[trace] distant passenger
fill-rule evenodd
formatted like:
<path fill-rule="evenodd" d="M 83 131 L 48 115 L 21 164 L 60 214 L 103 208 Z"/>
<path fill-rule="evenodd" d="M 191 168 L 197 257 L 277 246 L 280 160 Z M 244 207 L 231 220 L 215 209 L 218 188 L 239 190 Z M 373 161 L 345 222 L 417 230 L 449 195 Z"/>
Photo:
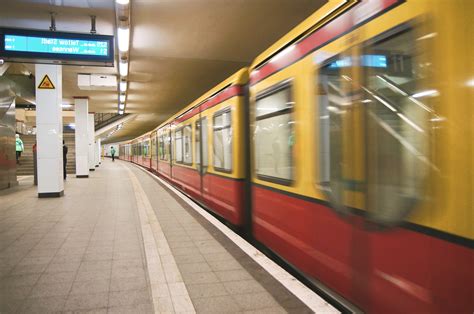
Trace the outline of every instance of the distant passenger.
<path fill-rule="evenodd" d="M 66 172 L 67 158 L 68 149 L 67 144 L 66 146 L 64 139 L 63 142 L 63 173 L 64 179 L 65 181 L 67 176 Z"/>
<path fill-rule="evenodd" d="M 16 160 L 17 164 L 20 164 L 20 162 L 19 160 L 21 156 L 21 154 L 24 150 L 24 145 L 22 140 L 21 139 L 19 134 L 16 134 Z"/>
<path fill-rule="evenodd" d="M 114 147 L 112 146 L 110 151 L 111 153 L 113 163 L 114 162 L 115 156 L 115 152 L 116 152 Z"/>

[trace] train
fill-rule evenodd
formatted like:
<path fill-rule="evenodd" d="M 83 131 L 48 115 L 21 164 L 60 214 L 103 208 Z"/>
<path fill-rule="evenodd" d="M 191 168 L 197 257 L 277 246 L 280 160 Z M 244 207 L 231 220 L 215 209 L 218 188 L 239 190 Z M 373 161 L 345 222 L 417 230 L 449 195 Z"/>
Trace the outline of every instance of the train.
<path fill-rule="evenodd" d="M 241 69 L 149 132 L 135 139 L 120 144 L 120 158 L 145 167 L 181 190 L 209 211 L 253 240 L 342 310 L 378 313 L 468 313 L 474 312 L 473 195 L 473 92 L 472 23 L 474 12 L 474 1 L 392 0 L 329 0 L 321 8 L 258 56 L 248 68 Z"/>

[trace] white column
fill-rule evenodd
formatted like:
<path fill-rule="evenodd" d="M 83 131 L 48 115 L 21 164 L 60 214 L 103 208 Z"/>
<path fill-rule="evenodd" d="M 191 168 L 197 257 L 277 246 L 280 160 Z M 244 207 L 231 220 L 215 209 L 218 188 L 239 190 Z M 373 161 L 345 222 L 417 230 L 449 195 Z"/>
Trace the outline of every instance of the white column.
<path fill-rule="evenodd" d="M 95 166 L 96 168 L 99 167 L 99 163 L 100 159 L 99 157 L 100 147 L 100 141 L 101 140 L 97 139 L 95 141 L 95 153 L 94 151 Z"/>
<path fill-rule="evenodd" d="M 88 98 L 75 98 L 75 143 L 76 165 L 76 177 L 81 178 L 87 178 L 89 175 L 88 150 Z"/>
<path fill-rule="evenodd" d="M 101 163 L 101 150 L 102 152 L 101 140 L 99 137 L 97 140 L 97 144 L 98 152 L 97 150 L 98 161 L 98 165 L 102 164 Z"/>
<path fill-rule="evenodd" d="M 63 166 L 63 159 L 62 146 L 63 134 L 62 111 L 62 67 L 59 65 L 49 65 L 37 64 L 35 67 L 36 103 L 37 152 L 38 182 L 38 195 L 40 198 L 45 197 L 58 197 L 64 195 Z M 41 84 L 43 88 L 39 88 Z"/>
<path fill-rule="evenodd" d="M 88 164 L 90 172 L 95 170 L 95 157 L 94 153 L 95 153 L 94 139 L 95 135 L 94 124 L 94 114 L 88 114 Z"/>

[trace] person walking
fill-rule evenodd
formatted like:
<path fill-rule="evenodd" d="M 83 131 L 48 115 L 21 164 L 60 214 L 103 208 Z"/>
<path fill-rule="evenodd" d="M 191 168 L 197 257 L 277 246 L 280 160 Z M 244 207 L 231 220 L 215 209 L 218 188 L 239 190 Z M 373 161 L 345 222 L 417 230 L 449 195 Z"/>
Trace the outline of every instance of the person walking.
<path fill-rule="evenodd" d="M 21 156 L 21 154 L 24 150 L 24 145 L 22 140 L 21 139 L 19 134 L 16 134 L 16 163 L 19 164 L 20 164 L 20 162 L 19 160 Z"/>
<path fill-rule="evenodd" d="M 111 151 L 112 160 L 114 163 L 115 157 L 115 152 L 116 152 L 114 147 L 112 146 L 110 151 Z"/>
<path fill-rule="evenodd" d="M 68 148 L 63 139 L 63 172 L 64 180 L 66 180 L 67 175 L 66 171 L 67 159 Z"/>

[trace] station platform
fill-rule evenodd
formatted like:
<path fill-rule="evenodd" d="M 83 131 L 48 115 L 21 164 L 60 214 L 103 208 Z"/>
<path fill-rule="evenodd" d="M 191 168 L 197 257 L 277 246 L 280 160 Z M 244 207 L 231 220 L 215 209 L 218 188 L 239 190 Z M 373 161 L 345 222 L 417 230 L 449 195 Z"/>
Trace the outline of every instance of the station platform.
<path fill-rule="evenodd" d="M 141 168 L 123 161 L 113 162 L 107 159 L 85 180 L 70 176 L 65 183 L 65 196 L 60 198 L 39 199 L 31 177 L 20 178 L 18 186 L 0 193 L 0 313 L 84 312 L 109 313 L 290 313 L 335 312 L 337 311 L 206 212 L 187 201 L 184 196 Z"/>

